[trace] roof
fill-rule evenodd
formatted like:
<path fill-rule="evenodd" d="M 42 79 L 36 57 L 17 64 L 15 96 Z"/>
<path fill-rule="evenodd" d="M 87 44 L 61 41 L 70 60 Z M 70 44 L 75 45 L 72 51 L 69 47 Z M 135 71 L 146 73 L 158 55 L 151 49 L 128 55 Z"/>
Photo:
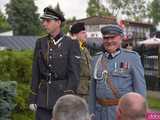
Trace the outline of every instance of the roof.
<path fill-rule="evenodd" d="M 22 50 L 29 49 L 33 49 L 35 47 L 35 43 L 37 38 L 36 36 L 0 36 L 0 47 L 7 47 L 9 49 Z"/>
<path fill-rule="evenodd" d="M 71 24 L 79 22 L 84 22 L 86 26 L 87 25 L 98 25 L 109 24 L 113 24 L 117 23 L 116 17 L 112 16 L 90 16 L 92 17 L 88 17 L 86 18 L 73 21 L 71 21 L 67 24 Z M 155 26 L 151 23 L 138 22 L 134 21 L 124 20 L 120 20 L 124 22 L 124 24 L 126 24 L 132 26 L 137 26 L 148 27 L 152 27 Z"/>
<path fill-rule="evenodd" d="M 125 20 L 121 20 L 126 24 L 129 24 L 131 26 L 138 26 L 149 27 L 153 27 L 154 25 L 150 23 L 138 22 Z"/>
<path fill-rule="evenodd" d="M 112 16 L 93 16 L 91 17 L 90 17 L 82 19 L 77 20 L 74 22 L 72 23 L 83 22 L 84 22 L 86 26 L 87 25 L 95 25 L 108 24 L 116 23 L 116 18 Z"/>

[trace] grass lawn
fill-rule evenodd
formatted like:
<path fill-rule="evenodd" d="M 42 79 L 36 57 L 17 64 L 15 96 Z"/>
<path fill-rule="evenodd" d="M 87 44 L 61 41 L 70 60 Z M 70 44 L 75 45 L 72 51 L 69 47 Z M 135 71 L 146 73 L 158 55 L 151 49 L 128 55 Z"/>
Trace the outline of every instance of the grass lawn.
<path fill-rule="evenodd" d="M 147 97 L 148 103 L 149 108 L 154 109 L 158 111 L 160 111 L 160 99 L 150 96 Z"/>

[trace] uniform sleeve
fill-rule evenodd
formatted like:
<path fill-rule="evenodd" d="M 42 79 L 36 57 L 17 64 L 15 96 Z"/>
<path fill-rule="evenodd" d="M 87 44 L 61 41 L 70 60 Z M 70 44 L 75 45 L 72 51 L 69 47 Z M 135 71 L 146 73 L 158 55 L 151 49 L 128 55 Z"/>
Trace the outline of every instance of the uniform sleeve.
<path fill-rule="evenodd" d="M 132 64 L 133 72 L 132 71 L 133 79 L 133 85 L 134 91 L 141 94 L 142 95 L 146 97 L 146 84 L 144 76 L 144 69 L 141 63 L 140 57 L 138 54 L 134 56 L 134 61 L 132 62 L 133 66 Z"/>
<path fill-rule="evenodd" d="M 36 45 L 34 51 L 33 57 L 32 70 L 32 75 L 31 88 L 31 92 L 29 98 L 29 103 L 31 104 L 35 104 L 36 103 L 36 99 L 38 90 L 39 78 L 39 73 L 38 58 L 38 49 L 39 43 L 37 39 Z"/>
<path fill-rule="evenodd" d="M 68 82 L 66 90 L 63 92 L 70 93 L 74 93 L 78 87 L 80 79 L 80 60 L 81 56 L 80 51 L 79 43 L 76 41 L 71 40 L 72 45 L 71 46 L 69 54 L 68 70 L 67 74 L 68 72 Z"/>
<path fill-rule="evenodd" d="M 92 58 L 88 49 L 86 47 L 86 51 L 87 55 L 86 53 L 88 60 L 87 58 L 88 62 L 88 66 L 90 71 L 91 71 L 91 64 Z"/>
<path fill-rule="evenodd" d="M 89 107 L 90 113 L 95 113 L 96 105 L 96 81 L 93 76 L 95 63 L 95 58 L 93 58 L 91 64 L 91 74 L 92 72 L 91 77 L 91 81 L 89 95 Z"/>
<path fill-rule="evenodd" d="M 90 89 L 89 94 L 89 107 L 90 113 L 95 113 L 96 101 L 96 84 L 95 79 L 92 78 L 91 81 Z"/>

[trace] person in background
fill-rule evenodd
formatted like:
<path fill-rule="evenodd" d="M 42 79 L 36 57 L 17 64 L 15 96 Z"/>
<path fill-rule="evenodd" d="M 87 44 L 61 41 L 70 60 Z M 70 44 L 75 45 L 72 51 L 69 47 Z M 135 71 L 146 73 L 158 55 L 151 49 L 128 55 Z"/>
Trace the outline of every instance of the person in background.
<path fill-rule="evenodd" d="M 45 36 L 37 40 L 34 52 L 32 69 L 32 73 L 31 92 L 29 99 L 29 108 L 34 111 L 36 111 L 36 120 L 50 120 L 52 115 L 52 109 L 57 99 L 65 94 L 68 94 L 75 93 L 77 88 L 78 88 L 80 74 L 80 50 L 78 42 L 71 40 L 71 38 L 65 35 L 64 34 L 61 30 L 61 26 L 62 24 L 65 20 L 64 16 L 57 12 L 53 9 L 47 6 L 44 10 L 44 14 L 40 17 L 42 21 L 42 25 L 47 32 L 48 34 Z"/>
<path fill-rule="evenodd" d="M 89 104 L 90 110 L 91 113 L 95 114 L 95 120 L 115 120 L 116 118 L 116 108 L 118 104 L 119 100 L 120 97 L 129 92 L 136 92 L 142 95 L 142 96 L 146 96 L 146 85 L 144 77 L 144 71 L 143 67 L 141 63 L 140 57 L 138 53 L 121 48 L 121 44 L 124 34 L 123 35 L 123 30 L 117 25 L 110 24 L 101 28 L 101 32 L 103 36 L 103 41 L 104 51 L 99 53 L 93 58 L 92 65 L 92 78 L 90 96 Z"/>
<path fill-rule="evenodd" d="M 122 47 L 124 48 L 131 51 L 133 50 L 133 46 L 132 43 L 124 43 L 126 44 Z"/>
<path fill-rule="evenodd" d="M 147 111 L 148 109 L 147 105 L 146 100 L 143 96 L 138 93 L 132 92 L 130 92 L 124 95 L 120 98 L 119 103 L 117 109 L 117 120 L 145 120 Z"/>
<path fill-rule="evenodd" d="M 89 83 L 91 76 L 90 78 L 91 74 L 91 56 L 87 48 L 86 47 L 86 42 L 87 36 L 85 28 L 85 24 L 82 22 L 78 22 L 80 23 L 76 23 L 71 26 L 70 32 L 73 39 L 79 42 L 81 54 L 81 59 L 80 63 L 81 61 L 80 67 L 81 71 L 80 69 L 80 82 L 79 86 L 77 90 L 77 95 L 78 95 L 84 98 L 88 101 L 87 98 L 88 100 L 89 90 Z"/>
<path fill-rule="evenodd" d="M 88 106 L 85 100 L 82 98 L 78 96 L 74 95 L 65 95 L 61 97 L 57 100 L 57 101 L 53 109 L 53 114 L 52 112 L 53 117 L 52 120 L 91 120 L 91 115 L 90 117 Z"/>

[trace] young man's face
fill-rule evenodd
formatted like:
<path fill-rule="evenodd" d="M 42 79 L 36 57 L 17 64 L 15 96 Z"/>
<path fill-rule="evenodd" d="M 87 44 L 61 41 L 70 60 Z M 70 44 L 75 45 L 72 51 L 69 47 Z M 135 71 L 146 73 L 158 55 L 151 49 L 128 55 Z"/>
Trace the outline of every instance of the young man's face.
<path fill-rule="evenodd" d="M 43 28 L 48 32 L 46 33 L 50 33 L 50 34 L 55 32 L 56 30 L 60 28 L 61 22 L 60 20 L 44 19 L 42 19 L 42 24 Z"/>
<path fill-rule="evenodd" d="M 103 45 L 105 49 L 106 50 L 108 51 L 106 52 L 113 53 L 118 49 L 116 48 L 120 48 L 122 39 L 122 36 L 118 35 L 113 35 L 115 36 L 109 36 L 107 37 L 103 36 Z"/>
<path fill-rule="evenodd" d="M 86 31 L 80 31 L 80 32 L 76 34 L 77 39 L 79 40 L 86 41 L 87 37 L 87 35 Z"/>

